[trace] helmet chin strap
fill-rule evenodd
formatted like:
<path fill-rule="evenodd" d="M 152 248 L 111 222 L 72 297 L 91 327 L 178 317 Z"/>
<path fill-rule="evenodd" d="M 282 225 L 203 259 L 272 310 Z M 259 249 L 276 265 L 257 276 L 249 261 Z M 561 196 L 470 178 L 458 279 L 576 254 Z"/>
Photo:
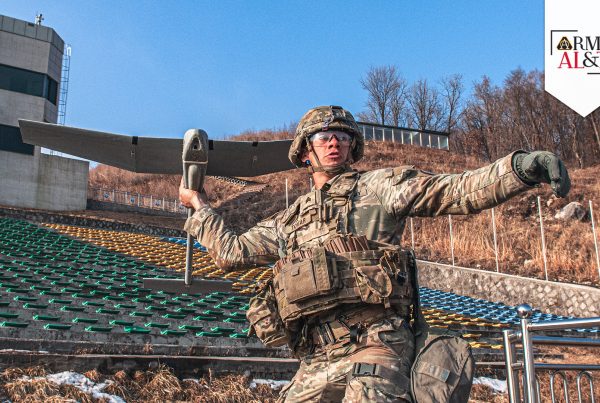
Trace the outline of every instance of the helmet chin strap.
<path fill-rule="evenodd" d="M 316 168 L 309 164 L 307 167 L 308 172 L 312 174 L 316 172 L 325 172 L 332 175 L 337 175 L 351 170 L 350 165 L 348 162 L 342 164 L 327 166 L 323 166 L 320 161 L 309 140 L 306 137 L 306 145 L 309 152 L 313 157 L 317 165 Z"/>

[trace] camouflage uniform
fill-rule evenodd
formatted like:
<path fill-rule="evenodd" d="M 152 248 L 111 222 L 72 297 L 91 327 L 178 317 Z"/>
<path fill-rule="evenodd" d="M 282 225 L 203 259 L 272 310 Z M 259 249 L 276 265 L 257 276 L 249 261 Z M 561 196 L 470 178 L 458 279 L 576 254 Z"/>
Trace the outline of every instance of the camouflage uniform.
<path fill-rule="evenodd" d="M 320 190 L 314 190 L 300 197 L 287 209 L 263 221 L 239 236 L 226 228 L 221 217 L 208 207 L 202 207 L 186 222 L 185 229 L 194 235 L 207 248 L 219 267 L 229 270 L 251 265 L 272 263 L 296 250 L 320 246 L 331 233 L 331 223 L 335 221 L 338 232 L 365 235 L 369 240 L 399 245 L 407 216 L 430 217 L 449 214 L 469 214 L 493 207 L 530 188 L 512 171 L 512 154 L 482 168 L 458 174 L 435 175 L 406 167 L 382 169 L 361 174 L 350 171 L 335 176 Z M 366 325 L 358 338 L 345 334 L 327 343 L 312 343 L 308 347 L 300 345 L 295 351 L 301 360 L 301 366 L 293 380 L 282 392 L 280 399 L 287 402 L 350 401 L 411 401 L 409 383 L 410 366 L 414 358 L 414 341 L 405 313 L 385 311 L 383 317 L 376 316 L 365 321 Z M 320 316 L 333 315 L 343 308 L 337 308 Z M 368 304 L 356 304 L 355 310 Z M 295 331 L 308 331 L 304 328 Z"/>

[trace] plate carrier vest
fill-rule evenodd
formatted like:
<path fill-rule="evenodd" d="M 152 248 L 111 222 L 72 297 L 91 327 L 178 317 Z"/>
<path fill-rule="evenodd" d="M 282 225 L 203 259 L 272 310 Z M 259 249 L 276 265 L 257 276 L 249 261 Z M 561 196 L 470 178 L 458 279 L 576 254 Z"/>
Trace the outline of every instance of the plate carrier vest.
<path fill-rule="evenodd" d="M 348 231 L 349 215 L 353 206 L 353 198 L 360 177 L 358 173 L 344 173 L 325 191 L 316 189 L 307 197 L 288 208 L 282 219 L 283 231 L 287 238 L 286 245 L 280 245 L 280 259 L 275 263 L 273 280 L 259 288 L 259 293 L 252 300 L 247 314 L 251 325 L 259 338 L 268 346 L 284 345 L 288 338 L 286 329 L 293 328 L 297 320 L 328 312 L 343 305 L 350 308 L 352 304 L 379 304 L 387 308 L 393 307 L 399 314 L 408 316 L 414 300 L 413 274 L 415 269 L 414 254 L 397 246 L 369 240 L 363 235 L 357 236 Z"/>

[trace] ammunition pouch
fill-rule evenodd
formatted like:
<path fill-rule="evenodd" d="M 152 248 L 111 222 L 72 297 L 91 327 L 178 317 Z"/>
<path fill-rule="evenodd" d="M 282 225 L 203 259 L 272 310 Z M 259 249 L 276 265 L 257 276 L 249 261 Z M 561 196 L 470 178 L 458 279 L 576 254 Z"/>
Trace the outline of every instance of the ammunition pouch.
<path fill-rule="evenodd" d="M 316 314 L 343 304 L 361 303 L 382 304 L 385 308 L 394 307 L 406 307 L 412 305 L 413 289 L 410 273 L 414 266 L 414 258 L 411 251 L 407 251 L 395 246 L 368 241 L 365 237 L 343 236 L 335 238 L 321 247 L 298 251 L 277 262 L 274 268 L 273 285 L 281 319 L 287 324 L 291 321 Z"/>
<path fill-rule="evenodd" d="M 299 302 L 309 298 L 330 293 L 334 289 L 338 287 L 338 281 L 336 263 L 335 259 L 330 256 L 328 256 L 324 248 L 313 248 L 307 258 L 295 257 L 282 266 L 279 274 L 281 283 L 286 291 L 286 297 L 289 303 Z"/>
<path fill-rule="evenodd" d="M 248 310 L 246 312 L 246 316 L 250 324 L 250 331 L 249 335 L 255 334 L 267 347 L 279 347 L 287 344 L 290 340 L 290 336 L 285 328 L 278 311 L 272 281 L 270 280 L 258 286 L 257 294 L 250 299 Z"/>

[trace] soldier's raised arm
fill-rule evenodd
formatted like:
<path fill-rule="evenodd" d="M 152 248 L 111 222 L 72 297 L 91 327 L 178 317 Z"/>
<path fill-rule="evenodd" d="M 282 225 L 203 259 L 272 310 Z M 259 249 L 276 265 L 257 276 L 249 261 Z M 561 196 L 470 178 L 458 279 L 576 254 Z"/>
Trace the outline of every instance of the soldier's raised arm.
<path fill-rule="evenodd" d="M 516 195 L 530 189 L 541 182 L 550 183 L 556 196 L 565 197 L 570 188 L 570 180 L 566 169 L 561 160 L 552 153 L 541 151 L 529 153 L 518 151 L 481 168 L 459 174 L 443 174 L 435 175 L 408 167 L 395 169 L 391 175 L 386 189 L 380 189 L 384 205 L 396 216 L 434 216 L 446 214 L 466 214 L 475 213 L 498 205 Z"/>
<path fill-rule="evenodd" d="M 226 227 L 222 217 L 217 214 L 197 192 L 180 187 L 180 200 L 184 206 L 193 207 L 196 211 L 185 223 L 184 229 L 195 237 L 206 248 L 218 267 L 224 270 L 233 270 L 257 264 L 267 264 L 275 262 L 279 257 L 277 252 L 279 245 L 276 232 L 276 218 L 269 218 L 262 221 L 242 234 L 238 235 Z"/>

